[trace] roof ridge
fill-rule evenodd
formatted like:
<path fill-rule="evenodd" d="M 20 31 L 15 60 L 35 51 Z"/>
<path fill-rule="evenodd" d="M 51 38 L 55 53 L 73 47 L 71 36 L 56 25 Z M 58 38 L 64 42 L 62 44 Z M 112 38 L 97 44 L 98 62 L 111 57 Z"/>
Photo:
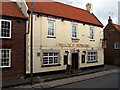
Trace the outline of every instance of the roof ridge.
<path fill-rule="evenodd" d="M 120 31 L 120 25 L 114 24 L 113 22 L 113 26 L 119 31 Z"/>
<path fill-rule="evenodd" d="M 120 26 L 120 25 L 112 23 L 115 25 L 116 25 Z"/>
<path fill-rule="evenodd" d="M 34 2 L 34 12 L 38 12 L 46 14 L 51 15 L 62 17 L 68 18 L 69 19 L 76 20 L 87 23 L 94 25 L 96 25 L 102 27 L 103 27 L 103 24 L 98 21 L 98 19 L 97 19 L 90 13 L 86 10 L 73 6 L 59 2 L 55 1 L 51 1 L 53 2 L 46 2 L 46 3 L 44 2 L 40 3 Z M 30 6 L 30 2 L 27 2 L 27 4 L 30 11 L 31 4 Z M 50 6 L 51 5 L 53 6 Z"/>
<path fill-rule="evenodd" d="M 80 9 L 84 11 L 88 11 L 86 10 L 78 7 L 72 6 L 74 5 L 69 5 L 61 2 L 53 1 L 54 2 L 65 5 L 71 7 L 75 8 L 76 9 Z"/>

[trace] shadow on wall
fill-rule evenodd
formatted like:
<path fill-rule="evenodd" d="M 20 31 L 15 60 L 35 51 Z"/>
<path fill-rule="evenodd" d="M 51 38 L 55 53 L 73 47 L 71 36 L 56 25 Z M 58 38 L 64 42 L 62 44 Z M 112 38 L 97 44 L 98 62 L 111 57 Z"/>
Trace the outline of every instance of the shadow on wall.
<path fill-rule="evenodd" d="M 116 65 L 116 66 L 120 66 L 120 56 L 119 57 L 115 57 L 112 59 L 107 60 L 109 59 L 106 60 L 105 58 L 105 64 Z"/>

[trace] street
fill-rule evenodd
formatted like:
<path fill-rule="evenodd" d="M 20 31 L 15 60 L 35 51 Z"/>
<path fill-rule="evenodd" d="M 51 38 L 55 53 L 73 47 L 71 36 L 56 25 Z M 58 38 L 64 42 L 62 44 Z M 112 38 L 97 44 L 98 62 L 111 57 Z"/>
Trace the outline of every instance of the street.
<path fill-rule="evenodd" d="M 119 76 L 118 78 L 118 73 L 114 73 L 110 74 L 98 77 L 91 79 L 86 80 L 78 82 L 77 82 L 70 84 L 65 85 L 56 87 L 57 88 L 118 88 L 118 80 Z"/>
<path fill-rule="evenodd" d="M 116 90 L 114 89 L 119 90 L 117 89 L 119 84 L 118 83 L 118 82 L 120 79 L 118 75 L 118 69 L 112 69 L 114 70 L 109 70 L 93 73 L 88 74 L 77 76 L 72 77 L 61 79 L 56 80 L 45 82 L 37 83 L 33 85 L 23 85 L 12 87 L 15 88 L 30 88 L 41 89 L 39 88 L 44 89 L 50 90 L 53 89 L 51 90 L 56 89 L 67 88 L 72 89 L 77 88 L 75 89 L 79 88 L 77 89 L 81 88 L 83 89 L 86 88 L 84 89 L 88 88 L 86 89 L 92 88 L 90 89 L 94 88 L 98 88 L 96 89 L 101 88 L 101 89 L 106 88 L 112 89 Z"/>

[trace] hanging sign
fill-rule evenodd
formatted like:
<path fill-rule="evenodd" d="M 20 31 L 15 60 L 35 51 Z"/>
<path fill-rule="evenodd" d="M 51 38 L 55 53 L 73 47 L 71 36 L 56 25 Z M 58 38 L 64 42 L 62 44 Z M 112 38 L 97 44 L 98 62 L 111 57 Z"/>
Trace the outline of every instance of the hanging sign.
<path fill-rule="evenodd" d="M 80 50 L 79 49 L 75 49 L 74 52 L 80 52 Z"/>

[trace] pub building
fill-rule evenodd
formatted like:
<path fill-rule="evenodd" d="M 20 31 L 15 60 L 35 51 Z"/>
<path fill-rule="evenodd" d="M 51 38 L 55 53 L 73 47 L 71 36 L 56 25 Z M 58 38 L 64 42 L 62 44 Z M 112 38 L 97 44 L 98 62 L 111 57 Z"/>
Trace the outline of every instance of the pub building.
<path fill-rule="evenodd" d="M 33 2 L 33 53 L 33 73 L 38 73 L 54 71 L 65 70 L 67 64 L 71 65 L 73 69 L 77 69 L 78 70 L 81 68 L 95 66 L 104 65 L 104 51 L 102 47 L 103 33 L 103 25 L 97 18 L 93 13 L 93 8 L 92 4 L 88 3 L 86 6 L 86 10 L 68 5 L 59 2 L 55 2 L 51 1 L 52 2 Z M 29 33 L 26 37 L 26 73 L 30 75 L 30 32 L 31 34 L 30 29 L 29 27 Z M 31 3 L 29 2 L 19 3 L 18 1 L 18 6 L 23 9 L 22 10 L 24 14 L 25 14 L 27 10 L 28 16 L 29 19 L 31 15 L 30 11 L 31 9 Z M 27 26 L 30 26 L 30 22 L 28 23 L 29 25 Z M 24 4 L 24 9 L 23 7 Z"/>

